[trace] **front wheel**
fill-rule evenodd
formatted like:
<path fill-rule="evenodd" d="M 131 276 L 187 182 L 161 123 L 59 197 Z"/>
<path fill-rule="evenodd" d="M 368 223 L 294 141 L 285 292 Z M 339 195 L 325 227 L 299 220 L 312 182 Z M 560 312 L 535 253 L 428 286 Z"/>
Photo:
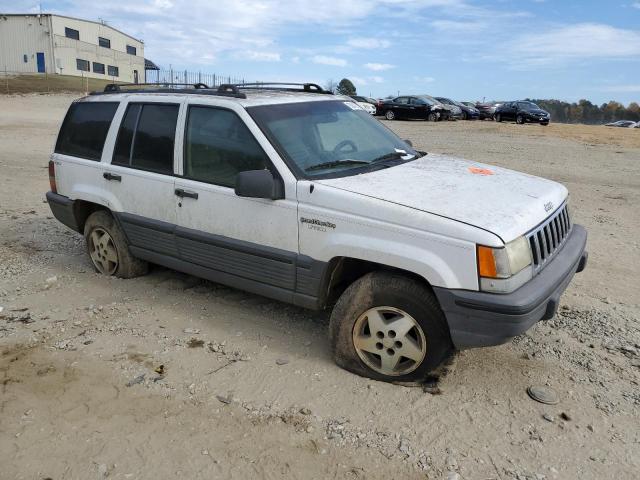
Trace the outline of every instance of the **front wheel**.
<path fill-rule="evenodd" d="M 434 112 L 432 112 L 428 114 L 427 120 L 431 122 L 436 122 L 438 118 L 437 114 Z"/>
<path fill-rule="evenodd" d="M 134 257 L 129 250 L 124 233 L 108 211 L 102 210 L 93 213 L 85 220 L 84 233 L 88 254 L 97 272 L 107 276 L 114 276 L 122 278 L 131 278 L 145 274 L 148 270 L 148 263 Z"/>
<path fill-rule="evenodd" d="M 340 366 L 356 374 L 382 381 L 395 382 L 412 382 L 422 380 L 452 354 L 453 348 L 447 323 L 434 295 L 427 286 L 399 274 L 384 272 L 373 272 L 362 277 L 351 285 L 342 295 L 333 310 L 330 321 L 330 336 L 335 362 Z"/>
<path fill-rule="evenodd" d="M 496 113 L 495 116 L 495 121 L 497 122 L 501 122 L 502 120 L 501 114 L 500 113 Z"/>
<path fill-rule="evenodd" d="M 385 113 L 385 118 L 390 121 L 395 119 L 396 118 L 395 113 L 391 110 L 387 110 Z"/>

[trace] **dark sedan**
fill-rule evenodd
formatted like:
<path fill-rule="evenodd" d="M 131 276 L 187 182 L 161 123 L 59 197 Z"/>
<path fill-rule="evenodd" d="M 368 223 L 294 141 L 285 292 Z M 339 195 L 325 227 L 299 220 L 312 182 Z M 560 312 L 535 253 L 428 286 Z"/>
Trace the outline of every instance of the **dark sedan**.
<path fill-rule="evenodd" d="M 529 101 L 513 101 L 509 102 L 506 102 L 496 109 L 494 116 L 495 120 L 498 122 L 505 120 L 517 121 L 515 122 L 519 124 L 532 123 L 538 123 L 541 125 L 548 125 L 550 121 L 550 114 L 542 109 L 534 103 Z"/>
<path fill-rule="evenodd" d="M 478 110 L 473 106 L 469 106 L 468 104 L 460 102 L 444 97 L 437 97 L 435 98 L 445 104 L 458 107 L 461 111 L 461 115 L 460 118 L 464 120 L 475 120 L 479 118 L 480 114 Z"/>
<path fill-rule="evenodd" d="M 384 115 L 387 120 L 402 119 L 422 119 L 432 121 L 437 121 L 448 116 L 449 112 L 444 106 L 428 95 L 417 95 L 413 96 L 402 96 L 391 99 L 381 100 L 377 105 L 377 115 Z"/>

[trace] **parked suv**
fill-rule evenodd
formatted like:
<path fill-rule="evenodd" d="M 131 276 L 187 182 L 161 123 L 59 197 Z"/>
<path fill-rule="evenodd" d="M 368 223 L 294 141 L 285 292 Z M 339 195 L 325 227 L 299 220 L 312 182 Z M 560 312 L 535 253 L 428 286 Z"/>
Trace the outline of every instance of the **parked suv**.
<path fill-rule="evenodd" d="M 378 115 L 384 115 L 387 120 L 402 119 L 421 119 L 435 122 L 441 119 L 448 119 L 450 112 L 446 107 L 432 97 L 425 95 L 419 95 L 417 96 L 401 96 L 393 99 L 383 100 L 377 104 Z"/>
<path fill-rule="evenodd" d="M 530 123 L 538 123 L 545 126 L 549 124 L 550 120 L 550 114 L 542 109 L 533 102 L 525 101 L 513 101 L 507 102 L 496 108 L 494 116 L 495 120 L 498 122 L 505 120 L 517 121 L 515 122 L 519 124 Z"/>
<path fill-rule="evenodd" d="M 555 313 L 561 293 L 586 263 L 586 230 L 570 220 L 567 188 L 553 181 L 447 156 L 416 151 L 347 97 L 326 94 L 318 85 L 260 87 L 228 85 L 218 88 L 163 88 L 135 91 L 116 86 L 73 102 L 65 117 L 49 165 L 51 191 L 46 195 L 55 218 L 85 237 L 88 254 L 97 272 L 128 279 L 146 273 L 149 262 L 310 309 L 332 309 L 329 330 L 335 362 L 350 371 L 384 381 L 419 381 L 457 349 L 501 344 Z"/>

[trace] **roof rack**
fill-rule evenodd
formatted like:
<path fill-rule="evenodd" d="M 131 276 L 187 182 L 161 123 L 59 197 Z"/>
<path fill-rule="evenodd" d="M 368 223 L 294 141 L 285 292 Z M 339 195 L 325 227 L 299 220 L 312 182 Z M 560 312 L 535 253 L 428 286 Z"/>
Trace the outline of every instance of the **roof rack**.
<path fill-rule="evenodd" d="M 162 82 L 160 83 L 131 83 L 107 84 L 102 92 L 91 92 L 91 95 L 98 95 L 120 93 L 170 93 L 199 94 L 225 96 L 239 98 L 246 98 L 246 95 L 238 90 L 238 88 L 232 85 L 222 85 L 214 89 L 203 83 L 197 83 L 193 84 L 187 83 L 169 83 Z M 156 87 L 154 88 L 138 88 L 140 87 Z"/>
<path fill-rule="evenodd" d="M 250 89 L 257 90 L 285 91 L 294 92 L 302 92 L 332 95 L 332 92 L 325 90 L 320 86 L 314 83 L 261 82 L 236 84 L 222 84 L 217 87 L 210 87 L 203 83 L 162 83 L 118 83 L 107 84 L 102 92 L 91 92 L 91 95 L 99 95 L 121 93 L 167 93 L 200 94 L 232 97 L 237 98 L 247 98 L 245 93 L 241 91 Z M 149 88 L 139 88 L 141 87 L 151 87 Z"/>
<path fill-rule="evenodd" d="M 325 90 L 317 84 L 313 83 L 301 83 L 279 82 L 257 82 L 253 83 L 229 84 L 223 84 L 218 88 L 231 88 L 235 87 L 239 92 L 242 89 L 250 89 L 267 90 L 286 91 L 297 92 L 302 91 L 310 93 L 327 94 L 333 94 L 332 92 Z"/>

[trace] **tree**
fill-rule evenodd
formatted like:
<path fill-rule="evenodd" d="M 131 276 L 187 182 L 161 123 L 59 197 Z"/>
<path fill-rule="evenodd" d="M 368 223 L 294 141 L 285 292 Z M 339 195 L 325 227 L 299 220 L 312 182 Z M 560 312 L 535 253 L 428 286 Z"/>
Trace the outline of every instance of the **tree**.
<path fill-rule="evenodd" d="M 336 89 L 336 93 L 343 95 L 356 95 L 356 88 L 352 82 L 348 78 L 343 78 L 339 83 Z"/>
<path fill-rule="evenodd" d="M 328 79 L 330 80 L 327 80 L 323 88 L 324 88 L 324 90 L 334 93 L 336 93 L 337 86 L 336 82 L 332 79 Z"/>

